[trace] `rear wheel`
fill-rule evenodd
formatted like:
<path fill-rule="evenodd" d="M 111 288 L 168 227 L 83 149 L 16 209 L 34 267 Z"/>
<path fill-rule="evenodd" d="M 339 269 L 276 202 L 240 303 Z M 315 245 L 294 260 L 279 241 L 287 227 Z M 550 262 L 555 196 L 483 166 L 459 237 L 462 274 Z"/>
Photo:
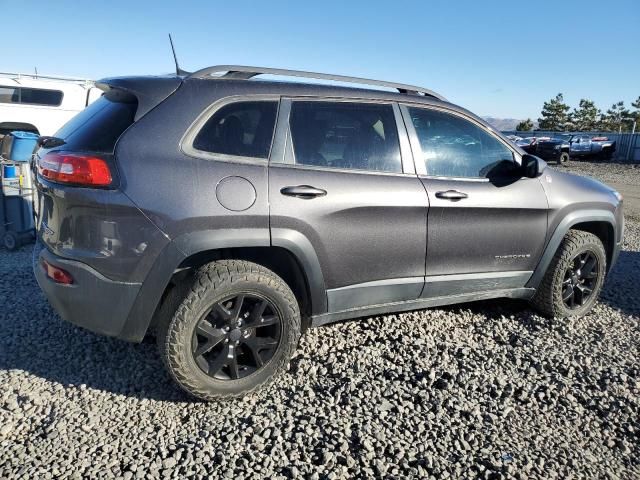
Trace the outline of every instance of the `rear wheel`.
<path fill-rule="evenodd" d="M 598 237 L 591 233 L 577 230 L 570 230 L 563 240 L 550 265 L 532 301 L 533 305 L 542 313 L 548 316 L 561 318 L 575 316 L 583 316 L 591 310 L 601 290 L 606 271 L 606 254 L 602 243 Z"/>
<path fill-rule="evenodd" d="M 21 246 L 21 242 L 19 236 L 14 232 L 6 232 L 3 236 L 3 245 L 7 250 L 12 251 L 17 250 Z"/>
<path fill-rule="evenodd" d="M 613 150 L 609 148 L 604 148 L 606 149 L 603 149 L 601 154 L 600 157 L 601 158 L 608 161 L 612 159 L 613 157 Z"/>
<path fill-rule="evenodd" d="M 274 377 L 283 372 L 297 345 L 300 335 L 300 313 L 295 297 L 285 282 L 274 273 L 256 264 L 244 261 L 224 260 L 209 264 L 196 271 L 194 282 L 169 324 L 159 328 L 158 341 L 162 357 L 172 377 L 184 390 L 201 399 L 210 400 L 239 397 L 251 392 L 271 381 Z"/>

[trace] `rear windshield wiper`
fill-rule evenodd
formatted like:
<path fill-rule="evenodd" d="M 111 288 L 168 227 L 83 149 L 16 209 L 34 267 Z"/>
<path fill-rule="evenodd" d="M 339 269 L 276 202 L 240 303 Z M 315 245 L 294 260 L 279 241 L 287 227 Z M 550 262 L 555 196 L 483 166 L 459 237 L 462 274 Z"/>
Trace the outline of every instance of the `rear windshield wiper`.
<path fill-rule="evenodd" d="M 40 146 L 46 148 L 52 148 L 64 145 L 66 141 L 58 137 L 50 136 L 40 136 L 37 143 L 39 147 Z"/>

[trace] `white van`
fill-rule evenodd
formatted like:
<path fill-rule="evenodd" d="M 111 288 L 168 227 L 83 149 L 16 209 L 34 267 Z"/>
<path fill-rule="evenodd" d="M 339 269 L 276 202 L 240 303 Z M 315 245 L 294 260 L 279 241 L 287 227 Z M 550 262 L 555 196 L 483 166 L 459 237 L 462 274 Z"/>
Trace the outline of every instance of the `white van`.
<path fill-rule="evenodd" d="M 92 102 L 101 96 L 102 91 L 96 87 L 94 81 L 60 77 L 6 73 L 0 73 L 0 135 L 16 130 L 29 131 L 44 135 L 52 135 L 71 118 Z"/>

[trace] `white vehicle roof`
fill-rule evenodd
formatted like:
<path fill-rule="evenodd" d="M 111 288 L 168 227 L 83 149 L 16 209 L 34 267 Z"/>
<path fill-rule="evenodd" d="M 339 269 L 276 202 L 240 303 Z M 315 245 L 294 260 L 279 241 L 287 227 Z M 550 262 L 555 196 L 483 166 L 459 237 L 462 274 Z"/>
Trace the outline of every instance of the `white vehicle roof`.
<path fill-rule="evenodd" d="M 96 86 L 94 81 L 86 79 L 71 78 L 46 75 L 0 72 L 0 133 L 4 133 L 14 130 L 24 130 L 35 131 L 42 135 L 51 135 L 76 114 L 103 94 Z"/>
<path fill-rule="evenodd" d="M 95 82 L 87 79 L 78 79 L 61 77 L 34 75 L 30 75 L 11 73 L 6 73 L 0 72 L 0 85 L 7 86 L 18 86 L 38 88 L 46 88 L 66 91 L 81 88 L 86 89 L 95 86 Z"/>

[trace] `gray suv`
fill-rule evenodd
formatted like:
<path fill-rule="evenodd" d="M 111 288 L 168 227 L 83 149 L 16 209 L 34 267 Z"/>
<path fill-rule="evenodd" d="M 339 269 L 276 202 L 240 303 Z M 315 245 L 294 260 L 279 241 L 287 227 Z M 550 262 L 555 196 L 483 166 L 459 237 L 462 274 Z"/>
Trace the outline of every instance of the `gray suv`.
<path fill-rule="evenodd" d="M 136 342 L 154 332 L 163 359 L 173 379 L 189 393 L 206 400 L 241 396 L 259 387 L 284 370 L 304 329 L 340 320 L 499 297 L 526 299 L 545 316 L 582 316 L 591 309 L 620 249 L 623 232 L 622 198 L 602 183 L 547 168 L 545 162 L 520 150 L 474 114 L 421 87 L 349 77 L 243 66 L 218 66 L 178 76 L 112 78 L 98 83 L 105 94 L 51 137 L 41 137 L 33 163 L 38 193 L 36 214 L 39 242 L 33 259 L 37 282 L 62 318 L 98 333 Z M 261 74 L 340 81 L 389 90 L 253 79 Z"/>

